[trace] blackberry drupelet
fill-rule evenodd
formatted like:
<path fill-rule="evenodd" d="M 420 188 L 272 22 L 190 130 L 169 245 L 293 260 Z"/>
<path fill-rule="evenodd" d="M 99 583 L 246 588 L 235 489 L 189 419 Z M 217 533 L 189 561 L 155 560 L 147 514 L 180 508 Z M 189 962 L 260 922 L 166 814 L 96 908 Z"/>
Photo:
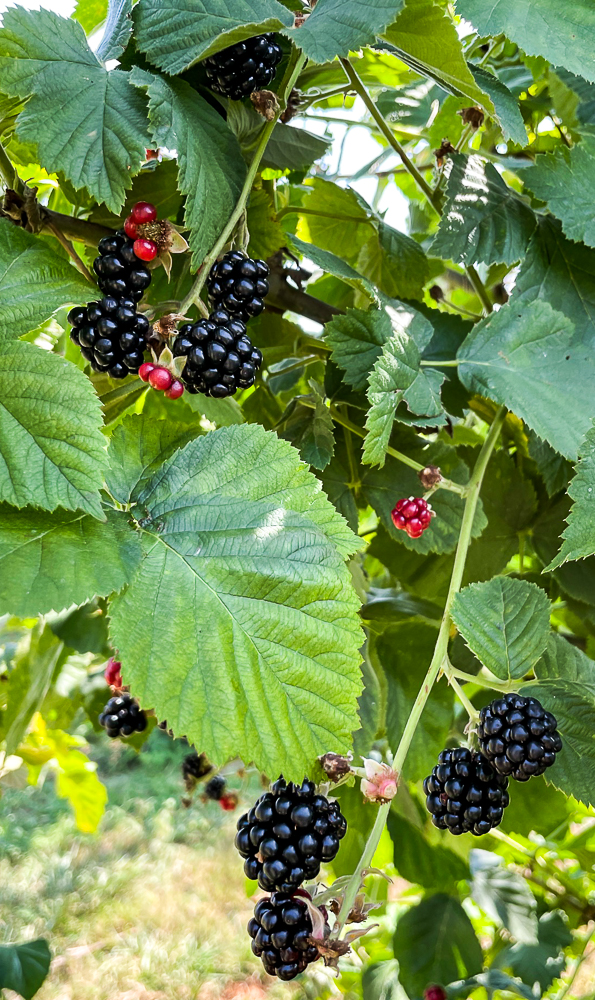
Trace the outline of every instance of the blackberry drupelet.
<path fill-rule="evenodd" d="M 469 831 L 478 837 L 485 834 L 501 823 L 504 810 L 509 802 L 507 778 L 497 773 L 483 755 L 465 748 L 443 750 L 438 757 L 438 763 L 424 782 L 427 809 L 432 815 L 432 824 L 441 829 L 446 829 L 455 836 Z"/>
<path fill-rule="evenodd" d="M 111 738 L 122 736 L 129 736 L 136 732 L 143 732 L 147 726 L 147 718 L 145 714 L 140 708 L 137 702 L 127 693 L 123 693 L 110 699 L 99 717 L 99 722 L 106 730 L 107 735 Z"/>
<path fill-rule="evenodd" d="M 316 961 L 320 956 L 317 947 L 311 943 L 312 923 L 304 896 L 280 892 L 276 892 L 269 898 L 262 899 L 256 904 L 254 915 L 248 923 L 248 931 L 252 941 L 252 951 L 256 956 L 261 958 L 266 972 L 285 981 L 291 980 L 304 971 L 308 964 Z"/>
<path fill-rule="evenodd" d="M 393 524 L 399 530 L 403 530 L 413 539 L 419 538 L 430 525 L 432 518 L 436 514 L 424 498 L 409 497 L 398 501 L 391 513 Z"/>
<path fill-rule="evenodd" d="M 224 777 L 220 775 L 214 775 L 206 784 L 204 790 L 206 797 L 218 802 L 224 794 L 226 787 L 226 781 Z"/>
<path fill-rule="evenodd" d="M 207 319 L 182 326 L 172 346 L 173 357 L 187 357 L 187 362 L 180 377 L 189 393 L 200 393 L 218 398 L 234 395 L 238 388 L 244 389 L 254 385 L 256 374 L 262 362 L 262 354 L 252 343 L 246 331 L 246 326 L 240 319 L 232 317 L 226 310 L 216 309 Z"/>
<path fill-rule="evenodd" d="M 276 72 L 276 68 L 282 57 L 282 50 L 274 38 L 274 34 L 269 33 L 252 37 L 227 48 L 205 59 L 205 67 L 209 84 L 213 90 L 233 100 L 239 100 L 255 91 L 265 88 L 272 82 Z"/>
<path fill-rule="evenodd" d="M 150 324 L 146 317 L 136 311 L 136 304 L 133 298 L 106 296 L 99 301 L 91 302 L 85 307 L 74 307 L 67 316 L 72 326 L 71 340 L 80 346 L 82 355 L 95 371 L 106 372 L 111 378 L 120 379 L 130 374 L 137 374 L 144 359 L 143 355 L 146 348 L 146 337 L 149 332 Z"/>
<path fill-rule="evenodd" d="M 151 273 L 145 266 L 134 251 L 134 240 L 128 237 L 124 231 L 120 230 L 112 236 L 104 237 L 98 244 L 99 255 L 93 261 L 93 268 L 96 273 L 99 287 L 104 295 L 119 298 L 125 297 L 138 302 L 151 282 Z"/>
<path fill-rule="evenodd" d="M 299 787 L 280 778 L 272 786 L 270 791 L 263 794 L 249 813 L 244 814 L 238 822 L 235 844 L 241 856 L 245 859 L 244 870 L 247 877 L 254 880 L 266 891 L 280 890 L 291 893 L 306 879 L 312 879 L 318 875 L 322 863 L 332 861 L 337 855 L 340 841 L 346 833 L 347 825 L 337 802 L 317 793 L 314 783 L 306 778 Z"/>
<path fill-rule="evenodd" d="M 498 773 L 510 776 L 519 781 L 526 781 L 532 776 L 542 775 L 555 761 L 556 755 L 562 748 L 562 742 L 557 729 L 557 722 L 554 716 L 545 710 L 537 699 L 509 693 L 482 708 L 477 733 L 482 752 Z"/>
<path fill-rule="evenodd" d="M 268 282 L 269 268 L 265 261 L 252 259 L 239 251 L 230 251 L 212 267 L 207 280 L 207 287 L 211 302 L 215 308 L 222 308 L 246 322 L 252 317 L 259 315 L 264 307 L 263 299 L 268 294 L 269 288 Z"/>

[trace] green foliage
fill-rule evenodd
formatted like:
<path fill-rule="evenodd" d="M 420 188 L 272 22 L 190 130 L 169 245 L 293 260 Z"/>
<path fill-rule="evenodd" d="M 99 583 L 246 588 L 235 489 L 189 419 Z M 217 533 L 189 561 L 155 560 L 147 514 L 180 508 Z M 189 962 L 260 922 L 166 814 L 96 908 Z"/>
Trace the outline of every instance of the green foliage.
<path fill-rule="evenodd" d="M 388 313 L 383 310 L 371 309 L 367 311 L 356 309 L 348 309 L 344 315 L 336 317 L 325 325 L 325 341 L 332 349 L 331 359 L 345 371 L 344 380 L 356 389 L 366 389 L 368 376 L 381 354 L 383 345 L 389 340 L 392 334 L 392 325 Z"/>
<path fill-rule="evenodd" d="M 595 485 L 595 429 L 591 429 L 588 433 L 579 453 L 580 460 L 577 466 L 576 474 L 568 488 L 568 494 L 574 502 L 568 518 L 568 525 L 563 534 L 563 542 L 559 553 L 546 569 L 551 570 L 561 565 L 568 560 L 583 559 L 595 553 L 595 537 L 593 533 L 592 496 Z"/>
<path fill-rule="evenodd" d="M 47 941 L 42 938 L 24 944 L 4 946 L 0 948 L 0 989 L 10 989 L 26 1000 L 31 1000 L 39 990 L 47 975 L 50 967 L 51 955 Z"/>
<path fill-rule="evenodd" d="M 591 216 L 591 207 L 593 200 L 593 167 L 595 148 L 595 139 L 586 136 L 582 143 L 569 150 L 565 148 L 554 154 L 548 154 L 539 158 L 538 164 L 527 171 L 524 176 L 525 183 L 538 199 L 547 203 L 547 208 L 561 221 L 563 230 L 569 239 L 581 241 L 590 246 L 595 246 L 595 230 Z"/>
<path fill-rule="evenodd" d="M 321 0 L 304 25 L 296 27 L 285 32 L 304 52 L 314 62 L 323 63 L 337 56 L 347 57 L 351 51 L 359 49 L 362 45 L 373 45 L 376 35 L 381 33 L 403 6 L 404 0 Z"/>
<path fill-rule="evenodd" d="M 471 885 L 471 895 L 477 904 L 496 924 L 505 928 L 516 941 L 527 944 L 537 944 L 538 924 L 536 914 L 536 901 L 526 881 L 505 865 L 500 857 L 485 851 L 474 850 L 471 855 L 471 869 L 473 877 Z"/>

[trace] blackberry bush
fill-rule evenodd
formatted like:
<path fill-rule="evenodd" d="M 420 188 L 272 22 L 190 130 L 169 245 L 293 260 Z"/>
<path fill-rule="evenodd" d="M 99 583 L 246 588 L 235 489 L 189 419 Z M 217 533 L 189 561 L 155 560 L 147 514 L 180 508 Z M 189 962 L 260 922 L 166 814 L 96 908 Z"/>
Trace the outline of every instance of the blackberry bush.
<path fill-rule="evenodd" d="M 130 694 L 122 693 L 110 699 L 99 717 L 99 722 L 105 729 L 108 736 L 113 739 L 120 736 L 127 737 L 136 732 L 143 732 L 147 726 L 147 717 Z"/>
<path fill-rule="evenodd" d="M 292 980 L 320 957 L 319 952 L 311 937 L 313 928 L 304 895 L 295 895 L 285 892 L 276 892 L 269 898 L 261 899 L 255 906 L 254 915 L 248 923 L 248 932 L 252 940 L 252 951 L 256 956 L 261 958 L 266 972 L 270 975 L 286 981 Z"/>
<path fill-rule="evenodd" d="M 557 722 L 554 716 L 545 710 L 537 699 L 509 693 L 491 702 L 481 710 L 477 732 L 482 752 L 499 774 L 509 775 L 518 781 L 526 781 L 532 776 L 539 776 L 555 763 L 556 754 L 562 749 L 562 742 L 557 729 Z"/>
<path fill-rule="evenodd" d="M 221 308 L 245 322 L 261 313 L 264 307 L 264 299 L 269 290 L 268 280 L 269 268 L 265 261 L 251 258 L 240 251 L 230 251 L 212 267 L 207 282 L 209 297 L 214 308 Z"/>
<path fill-rule="evenodd" d="M 322 863 L 331 862 L 337 855 L 340 841 L 346 833 L 347 825 L 337 801 L 317 793 L 313 782 L 306 778 L 299 786 L 280 778 L 272 786 L 270 791 L 263 794 L 251 810 L 240 818 L 237 825 L 236 846 L 241 856 L 245 859 L 244 870 L 247 877 L 256 880 L 264 891 L 280 890 L 289 892 L 301 885 L 304 880 L 315 878 L 318 874 Z"/>
<path fill-rule="evenodd" d="M 88 303 L 87 307 L 74 307 L 67 316 L 72 327 L 70 338 L 81 348 L 81 353 L 95 371 L 105 372 L 112 378 L 121 379 L 130 374 L 137 374 L 143 362 L 150 325 L 148 319 L 136 310 L 136 301 L 132 298 L 107 295 L 100 300 Z"/>
<path fill-rule="evenodd" d="M 233 100 L 239 100 L 255 91 L 268 87 L 274 78 L 277 66 L 283 56 L 274 34 L 268 33 L 252 37 L 222 50 L 204 61 L 208 80 L 212 89 Z"/>
<path fill-rule="evenodd" d="M 508 804 L 507 778 L 497 773 L 483 755 L 465 748 L 442 750 L 433 771 L 424 781 L 427 809 L 431 813 L 433 824 L 440 829 L 445 829 L 456 836 L 470 831 L 475 836 L 484 835 L 501 823 L 504 810 Z"/>
<path fill-rule="evenodd" d="M 174 341 L 172 347 L 174 357 L 186 357 L 187 361 L 181 376 L 182 381 L 188 392 L 223 398 L 235 394 L 238 389 L 246 389 L 253 385 L 262 361 L 262 354 L 252 343 L 247 333 L 245 324 L 225 310 L 217 309 L 210 315 L 208 320 L 200 320 L 194 324 L 185 324 Z"/>

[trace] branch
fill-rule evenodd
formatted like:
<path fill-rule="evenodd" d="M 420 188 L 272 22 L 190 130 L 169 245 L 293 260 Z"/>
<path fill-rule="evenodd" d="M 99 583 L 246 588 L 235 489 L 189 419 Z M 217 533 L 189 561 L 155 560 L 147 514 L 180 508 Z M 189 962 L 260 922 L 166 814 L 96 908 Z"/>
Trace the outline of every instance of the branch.
<path fill-rule="evenodd" d="M 330 321 L 334 316 L 342 314 L 343 310 L 328 304 L 303 291 L 289 285 L 286 277 L 282 271 L 272 268 L 269 277 L 269 292 L 266 300 L 267 308 L 272 308 L 283 312 L 290 311 L 323 325 Z"/>

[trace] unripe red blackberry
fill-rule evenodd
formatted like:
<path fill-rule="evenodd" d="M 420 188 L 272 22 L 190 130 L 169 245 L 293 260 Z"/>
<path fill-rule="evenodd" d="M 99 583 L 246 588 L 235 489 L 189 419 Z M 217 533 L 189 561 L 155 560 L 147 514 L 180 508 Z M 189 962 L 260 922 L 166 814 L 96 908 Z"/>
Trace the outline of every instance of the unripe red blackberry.
<path fill-rule="evenodd" d="M 247 877 L 254 880 L 266 891 L 280 890 L 292 893 L 304 880 L 314 878 L 319 874 L 321 863 L 333 861 L 339 849 L 339 843 L 346 833 L 347 825 L 337 802 L 317 793 L 314 783 L 307 778 L 298 786 L 281 778 L 272 785 L 271 790 L 260 797 L 253 808 L 238 820 L 235 844 L 241 856 L 245 859 L 244 870 Z"/>
<path fill-rule="evenodd" d="M 429 526 L 435 513 L 427 501 L 422 498 L 411 498 L 399 500 L 391 513 L 393 524 L 397 529 L 406 531 L 410 538 L 415 539 L 420 537 Z"/>
<path fill-rule="evenodd" d="M 210 314 L 209 319 L 182 326 L 172 346 L 174 357 L 186 357 L 187 361 L 180 378 L 190 393 L 200 393 L 218 398 L 234 395 L 238 388 L 245 389 L 253 385 L 262 361 L 261 351 L 255 348 L 247 334 L 245 324 L 221 308 Z"/>
<path fill-rule="evenodd" d="M 429 985 L 424 991 L 424 1000 L 447 1000 L 447 994 L 443 987 L 439 985 Z"/>
<path fill-rule="evenodd" d="M 230 251 L 212 267 L 207 280 L 207 286 L 210 300 L 215 308 L 222 308 L 246 322 L 251 318 L 261 313 L 264 307 L 264 297 L 268 294 L 269 288 L 268 282 L 269 268 L 265 261 L 250 258 L 240 251 Z"/>
<path fill-rule="evenodd" d="M 71 340 L 80 346 L 82 354 L 94 370 L 107 373 L 111 378 L 120 379 L 130 374 L 137 374 L 142 364 L 150 325 L 146 317 L 136 311 L 136 303 L 132 298 L 106 296 L 99 301 L 91 302 L 85 307 L 74 307 L 67 316 L 72 326 Z"/>
<path fill-rule="evenodd" d="M 256 905 L 253 916 L 248 925 L 248 932 L 252 940 L 252 951 L 256 956 L 261 958 L 266 972 L 270 975 L 285 981 L 291 980 L 304 971 L 308 964 L 315 962 L 321 956 L 312 939 L 313 926 L 306 902 L 307 894 L 293 894 L 282 892 L 276 892 L 269 898 L 261 899 Z"/>
<path fill-rule="evenodd" d="M 147 726 L 147 718 L 145 714 L 140 708 L 137 702 L 128 693 L 122 693 L 116 697 L 110 698 L 104 710 L 99 717 L 99 722 L 106 730 L 107 735 L 111 738 L 122 736 L 129 736 L 136 732 L 143 732 Z"/>
<path fill-rule="evenodd" d="M 104 675 L 107 684 L 113 687 L 120 688 L 122 687 L 121 667 L 121 663 L 113 657 L 108 660 Z"/>
<path fill-rule="evenodd" d="M 562 742 L 557 729 L 557 722 L 554 716 L 545 710 L 537 699 L 509 693 L 492 702 L 481 710 L 477 734 L 482 752 L 498 773 L 510 776 L 519 781 L 526 781 L 532 776 L 542 775 L 555 761 L 556 755 L 562 748 Z"/>
<path fill-rule="evenodd" d="M 424 782 L 427 809 L 431 813 L 433 824 L 440 829 L 446 829 L 455 836 L 469 831 L 478 837 L 485 834 L 501 823 L 504 810 L 509 802 L 507 778 L 497 773 L 483 755 L 465 748 L 445 749 L 439 754 L 438 763 Z"/>
<path fill-rule="evenodd" d="M 234 100 L 239 100 L 255 91 L 268 87 L 275 75 L 276 68 L 282 57 L 282 50 L 275 40 L 274 34 L 268 33 L 250 38 L 229 47 L 207 58 L 204 63 L 209 83 L 212 89 Z"/>

